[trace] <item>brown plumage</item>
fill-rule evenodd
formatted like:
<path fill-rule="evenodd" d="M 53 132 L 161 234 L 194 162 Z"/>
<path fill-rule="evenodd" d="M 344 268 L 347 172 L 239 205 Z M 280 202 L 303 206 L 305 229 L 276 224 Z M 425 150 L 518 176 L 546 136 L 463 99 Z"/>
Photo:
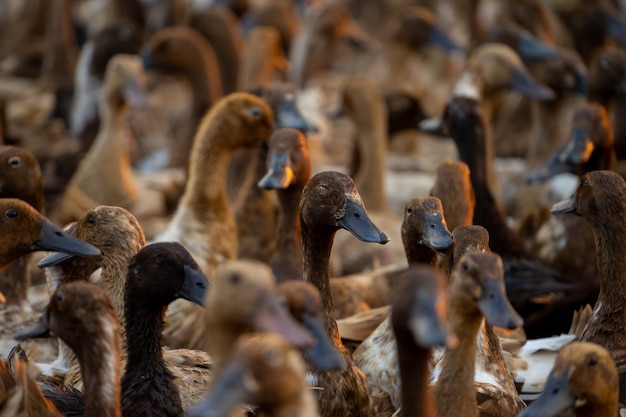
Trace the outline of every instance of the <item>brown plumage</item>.
<path fill-rule="evenodd" d="M 439 198 L 444 209 L 445 220 L 449 230 L 453 230 L 460 225 L 470 225 L 473 221 L 475 202 L 474 190 L 471 184 L 469 167 L 463 161 L 446 161 L 437 167 L 435 179 L 429 195 Z"/>

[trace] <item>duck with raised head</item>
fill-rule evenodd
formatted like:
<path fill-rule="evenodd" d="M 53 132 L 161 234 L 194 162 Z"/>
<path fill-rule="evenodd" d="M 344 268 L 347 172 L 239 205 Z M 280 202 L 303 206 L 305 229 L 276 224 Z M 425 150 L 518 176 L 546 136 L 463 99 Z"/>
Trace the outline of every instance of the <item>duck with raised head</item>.
<path fill-rule="evenodd" d="M 169 167 L 185 167 L 190 160 L 190 152 L 194 143 L 194 133 L 199 126 L 204 115 L 223 95 L 220 73 L 215 53 L 207 40 L 193 28 L 182 26 L 164 28 L 154 35 L 142 51 L 142 57 L 147 69 L 154 69 L 183 75 L 191 84 L 193 100 L 191 113 L 181 126 L 175 126 L 180 132 L 175 133 L 175 140 L 169 152 Z"/>
<path fill-rule="evenodd" d="M 266 417 L 319 417 L 318 407 L 312 392 L 306 383 L 306 369 L 298 351 L 293 348 L 288 342 L 278 335 L 267 333 L 242 337 L 235 345 L 222 374 L 215 382 L 207 398 L 198 404 L 189 416 L 194 417 L 201 417 L 205 416 L 224 417 L 231 415 L 238 405 L 251 404 L 256 405 L 255 414 Z"/>
<path fill-rule="evenodd" d="M 436 346 L 447 345 L 448 339 L 444 324 L 447 319 L 447 294 L 444 276 L 430 267 L 423 265 L 412 265 L 403 275 L 396 294 L 392 303 L 391 320 L 397 346 L 398 365 L 401 379 L 401 407 L 398 412 L 399 417 L 412 416 L 435 417 L 437 413 L 433 394 L 429 387 L 430 366 L 431 349 Z"/>
<path fill-rule="evenodd" d="M 551 209 L 552 213 L 573 213 L 586 219 L 593 229 L 596 247 L 600 284 L 600 291 L 591 317 L 583 331 L 580 340 L 599 344 L 608 350 L 616 363 L 620 380 L 620 401 L 626 404 L 626 353 L 623 348 L 626 343 L 626 332 L 622 324 L 626 318 L 623 306 L 626 301 L 626 296 L 624 292 L 626 275 L 626 258 L 623 253 L 624 241 L 626 237 L 626 183 L 620 175 L 611 171 L 592 171 L 583 176 L 577 189 L 572 197 L 556 204 Z"/>
<path fill-rule="evenodd" d="M 565 410 L 572 410 L 575 417 L 612 417 L 618 415 L 619 381 L 616 365 L 608 351 L 599 345 L 587 342 L 575 342 L 563 347 L 560 351 L 542 394 L 519 416 L 524 417 L 530 417 L 537 416 L 550 417 L 558 415 Z"/>
<path fill-rule="evenodd" d="M 337 172 L 326 171 L 314 175 L 308 182 L 303 191 L 300 204 L 300 217 L 304 266 L 304 279 L 317 287 L 321 294 L 325 313 L 324 319 L 327 333 L 348 364 L 344 371 L 320 371 L 309 368 L 308 381 L 311 386 L 324 388 L 316 391 L 322 416 L 357 416 L 370 415 L 371 405 L 365 378 L 361 370 L 355 366 L 345 349 L 341 341 L 334 316 L 332 296 L 329 283 L 330 273 L 329 259 L 335 232 L 341 228 L 347 229 L 361 240 L 382 244 L 387 243 L 388 237 L 371 222 L 352 179 L 347 175 Z"/>
<path fill-rule="evenodd" d="M 473 252 L 463 255 L 453 270 L 448 290 L 449 316 L 449 332 L 458 339 L 457 347 L 447 347 L 440 363 L 440 368 L 434 372 L 435 385 L 434 390 L 438 414 L 447 416 L 468 415 L 478 416 L 480 411 L 478 407 L 476 389 L 474 385 L 477 342 L 477 335 L 484 317 L 488 323 L 511 329 L 519 327 L 523 324 L 523 320 L 513 309 L 508 300 L 504 291 L 504 270 L 501 259 L 497 254 Z"/>
<path fill-rule="evenodd" d="M 377 416 L 390 415 L 400 408 L 402 404 L 398 356 L 392 325 L 391 316 L 387 315 L 386 319 L 360 344 L 353 354 L 354 362 L 365 374 L 367 381 L 374 411 Z M 434 268 L 438 266 L 438 253 L 444 254 L 452 247 L 453 238 L 446 226 L 441 203 L 436 197 L 414 198 L 406 204 L 405 213 L 401 231 L 403 243 L 409 265 L 427 265 Z"/>
<path fill-rule="evenodd" d="M 185 190 L 178 207 L 166 230 L 156 237 L 156 241 L 178 241 L 189 249 L 205 274 L 211 282 L 215 267 L 228 259 L 234 259 L 237 255 L 237 227 L 226 194 L 226 173 L 232 154 L 236 148 L 258 146 L 272 134 L 274 116 L 272 110 L 263 99 L 247 93 L 234 93 L 219 101 L 207 114 L 198 129 L 190 158 L 189 175 Z M 201 309 L 195 305 L 176 302 L 170 307 L 168 314 L 169 325 L 164 336 L 167 344 L 173 347 L 204 348 L 194 344 L 193 335 L 203 314 Z"/>

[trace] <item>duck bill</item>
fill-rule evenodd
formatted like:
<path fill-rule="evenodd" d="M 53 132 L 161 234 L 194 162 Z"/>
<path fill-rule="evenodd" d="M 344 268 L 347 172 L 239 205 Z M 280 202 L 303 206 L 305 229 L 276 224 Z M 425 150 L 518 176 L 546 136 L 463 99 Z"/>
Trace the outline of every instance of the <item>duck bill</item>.
<path fill-rule="evenodd" d="M 437 346 L 446 346 L 448 337 L 441 322 L 437 313 L 436 304 L 436 300 L 431 297 L 420 297 L 419 302 L 413 304 L 410 315 L 409 327 L 418 346 L 425 348 L 429 348 Z"/>
<path fill-rule="evenodd" d="M 315 345 L 304 352 L 307 359 L 311 363 L 319 370 L 345 370 L 347 365 L 345 359 L 341 356 L 339 352 L 331 341 L 326 331 L 326 327 L 322 315 L 311 315 L 305 313 L 302 318 L 302 323 L 313 335 L 315 339 Z"/>
<path fill-rule="evenodd" d="M 257 327 L 263 331 L 280 334 L 293 346 L 300 349 L 307 349 L 314 345 L 315 341 L 311 335 L 296 321 L 276 296 L 268 292 L 264 292 L 260 298 L 259 305 L 256 312 L 254 321 Z"/>
<path fill-rule="evenodd" d="M 338 225 L 351 233 L 360 240 L 367 242 L 386 244 L 389 240 L 388 236 L 383 232 L 370 220 L 364 207 L 360 201 L 356 201 L 348 196 L 347 195 L 345 201 L 346 201 L 344 214 L 343 217 L 337 220 Z"/>
<path fill-rule="evenodd" d="M 194 410 L 190 413 L 190 417 L 203 417 L 207 416 L 216 417 L 228 417 L 231 413 L 238 405 L 250 402 L 251 395 L 246 386 L 246 371 L 243 365 L 235 363 L 230 363 L 223 371 L 213 386 L 208 396 L 197 405 Z"/>
<path fill-rule="evenodd" d="M 287 189 L 292 182 L 295 176 L 289 156 L 289 152 L 279 153 L 272 152 L 270 155 L 270 159 L 269 163 L 270 167 L 266 174 L 258 183 L 258 187 L 265 189 Z"/>
<path fill-rule="evenodd" d="M 564 372 L 559 375 L 555 375 L 551 372 L 540 396 L 527 408 L 518 417 L 549 417 L 554 416 L 571 407 L 576 403 L 576 398 L 569 388 L 568 377 L 568 372 Z"/>
<path fill-rule="evenodd" d="M 539 83 L 535 80 L 532 77 L 525 69 L 519 68 L 514 68 L 512 71 L 509 87 L 528 97 L 540 100 L 548 100 L 554 98 L 554 92 L 549 88 Z"/>
<path fill-rule="evenodd" d="M 523 320 L 512 307 L 505 293 L 504 281 L 497 279 L 490 279 L 488 278 L 483 280 L 483 292 L 481 297 L 477 302 L 478 307 L 484 316 L 487 323 L 496 326 L 511 329 L 519 328 L 523 325 Z"/>
<path fill-rule="evenodd" d="M 35 338 L 46 338 L 51 336 L 49 326 L 48 326 L 46 313 L 43 313 L 36 322 L 29 326 L 24 327 L 17 331 L 14 335 L 14 339 L 18 341 L 24 341 L 28 339 Z"/>
<path fill-rule="evenodd" d="M 442 220 L 442 217 L 430 213 L 426 213 L 426 225 L 422 232 L 422 243 L 435 251 L 445 255 L 448 253 L 453 243 L 453 237 L 446 227 Z"/>
<path fill-rule="evenodd" d="M 453 52 L 464 53 L 465 49 L 455 42 L 440 28 L 436 26 L 432 26 L 428 37 L 428 41 L 430 44 L 448 52 Z"/>
<path fill-rule="evenodd" d="M 36 265 L 40 268 L 45 268 L 54 266 L 62 264 L 68 261 L 77 257 L 76 255 L 59 252 L 53 252 L 40 260 Z"/>
<path fill-rule="evenodd" d="M 178 291 L 178 296 L 194 303 L 203 307 L 206 292 L 209 286 L 209 283 L 204 274 L 200 270 L 192 268 L 186 265 L 184 266 L 185 276 L 182 288 Z"/>
<path fill-rule="evenodd" d="M 450 136 L 445 126 L 444 121 L 442 117 L 433 117 L 421 121 L 418 125 L 418 129 L 420 132 L 427 133 L 439 138 L 449 138 Z"/>
<path fill-rule="evenodd" d="M 33 244 L 32 249 L 37 250 L 61 252 L 79 256 L 97 256 L 101 254 L 100 250 L 90 244 L 65 233 L 46 219 L 42 217 L 41 222 L 41 230 L 39 238 Z"/>
<path fill-rule="evenodd" d="M 146 108 L 148 104 L 148 100 L 145 89 L 137 79 L 132 79 L 125 84 L 122 89 L 122 94 L 126 102 L 131 106 L 135 108 Z"/>
<path fill-rule="evenodd" d="M 276 119 L 278 128 L 291 128 L 299 130 L 303 132 L 316 132 L 318 131 L 317 127 L 309 123 L 301 114 L 297 107 L 295 98 L 292 94 L 287 96 L 282 97 L 277 112 Z"/>
<path fill-rule="evenodd" d="M 571 213 L 576 213 L 576 209 L 577 209 L 576 205 L 575 196 L 573 196 L 568 199 L 554 204 L 550 210 L 552 214 Z"/>
<path fill-rule="evenodd" d="M 554 48 L 543 43 L 533 36 L 528 33 L 522 33 L 518 40 L 518 52 L 522 60 L 527 61 L 541 61 L 553 58 L 558 58 L 559 56 L 558 51 Z"/>
<path fill-rule="evenodd" d="M 589 137 L 589 132 L 587 128 L 576 128 L 573 133 L 573 137 L 565 149 L 560 156 L 559 159 L 566 163 L 574 165 L 581 165 L 588 162 L 594 150 L 594 146 Z"/>

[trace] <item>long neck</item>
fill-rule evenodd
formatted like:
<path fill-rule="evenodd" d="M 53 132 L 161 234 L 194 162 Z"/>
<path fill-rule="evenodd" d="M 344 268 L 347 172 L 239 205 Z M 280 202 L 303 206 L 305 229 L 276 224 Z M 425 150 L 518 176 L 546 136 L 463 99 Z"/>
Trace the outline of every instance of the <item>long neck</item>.
<path fill-rule="evenodd" d="M 398 361 L 400 370 L 402 394 L 402 406 L 400 414 L 401 417 L 412 417 L 416 416 L 427 417 L 436 417 L 434 397 L 428 387 L 429 383 L 429 364 L 430 350 L 419 347 L 414 341 L 411 334 L 405 331 L 403 332 L 396 330 L 396 335 L 398 354 Z"/>
<path fill-rule="evenodd" d="M 622 245 L 616 244 L 616 237 L 621 236 L 626 236 L 626 225 L 621 218 L 618 222 L 597 222 L 601 224 L 594 225 L 594 233 L 600 276 L 600 292 L 597 303 L 604 307 L 613 306 L 622 306 L 626 299 L 626 256 L 624 253 Z"/>
<path fill-rule="evenodd" d="M 277 194 L 280 206 L 280 210 L 276 232 L 277 244 L 276 252 L 272 262 L 272 268 L 278 282 L 280 282 L 290 279 L 301 279 L 303 272 L 303 260 L 301 238 L 301 230 L 299 212 L 299 203 L 302 192 L 303 186 L 299 184 L 295 184 L 284 190 L 279 190 Z"/>
<path fill-rule="evenodd" d="M 438 263 L 438 258 L 436 252 L 426 246 L 421 244 L 415 245 L 408 244 L 410 245 L 405 245 L 405 251 L 408 263 L 411 265 L 423 264 L 432 266 L 436 267 Z"/>
<path fill-rule="evenodd" d="M 120 372 L 120 340 L 114 325 L 101 318 L 104 330 L 102 337 L 94 339 L 94 343 L 82 343 L 80 349 L 75 351 L 80 365 L 84 386 L 85 417 L 121 417 Z"/>
<path fill-rule="evenodd" d="M 267 409 L 259 410 L 259 415 L 266 417 L 319 417 L 317 403 L 309 388 L 304 388 L 300 394 L 287 403 L 281 404 L 271 409 Z"/>
<path fill-rule="evenodd" d="M 30 254 L 21 257 L 13 261 L 0 271 L 0 293 L 3 294 L 6 300 L 6 305 L 14 305 L 19 306 L 27 300 L 27 295 L 30 284 L 30 271 L 29 262 L 31 258 Z"/>
<path fill-rule="evenodd" d="M 474 309 L 463 311 L 450 299 L 449 325 L 452 332 L 458 339 L 458 346 L 454 349 L 446 349 L 442 364 L 441 374 L 435 388 L 438 415 L 451 417 L 460 416 L 478 416 L 476 394 L 474 386 L 475 362 L 477 345 L 476 338 L 482 318 L 478 310 Z"/>
<path fill-rule="evenodd" d="M 124 311 L 125 305 L 124 297 L 128 257 L 126 255 L 107 258 L 101 272 L 101 285 L 108 297 L 110 298 L 116 313 L 118 321 L 120 325 L 120 333 L 122 350 L 125 351 L 127 342 L 126 334 L 125 317 Z"/>

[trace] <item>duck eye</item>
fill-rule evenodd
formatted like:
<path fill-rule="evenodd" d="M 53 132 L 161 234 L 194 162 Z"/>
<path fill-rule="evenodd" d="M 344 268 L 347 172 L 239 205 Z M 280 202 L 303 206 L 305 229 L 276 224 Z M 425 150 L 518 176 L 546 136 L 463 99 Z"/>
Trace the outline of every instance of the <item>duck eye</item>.
<path fill-rule="evenodd" d="M 248 115 L 255 118 L 260 118 L 263 114 L 263 112 L 261 108 L 257 107 L 253 107 L 249 109 L 248 108 L 247 113 Z"/>
<path fill-rule="evenodd" d="M 18 156 L 13 156 L 15 157 L 11 157 L 8 161 L 9 165 L 13 167 L 17 167 L 19 166 L 21 162 L 21 158 Z"/>
<path fill-rule="evenodd" d="M 15 209 L 8 209 L 5 213 L 6 218 L 11 220 L 15 219 L 19 216 L 19 212 Z"/>
<path fill-rule="evenodd" d="M 57 292 L 54 298 L 57 303 L 61 303 L 63 300 L 64 299 L 63 294 L 62 292 Z"/>
<path fill-rule="evenodd" d="M 236 273 L 235 273 L 230 276 L 230 280 L 231 284 L 236 285 L 241 281 L 241 277 L 240 274 Z"/>
<path fill-rule="evenodd" d="M 280 356 L 279 352 L 274 349 L 268 349 L 264 354 L 267 364 L 271 366 L 275 366 L 279 365 L 280 361 Z"/>
<path fill-rule="evenodd" d="M 589 181 L 586 177 L 584 180 L 583 178 L 582 185 L 582 186 L 586 186 L 585 187 L 589 186 Z"/>
<path fill-rule="evenodd" d="M 96 216 L 92 214 L 92 215 L 89 216 L 87 220 L 87 223 L 91 225 L 96 224 L 97 220 Z"/>
<path fill-rule="evenodd" d="M 461 265 L 462 270 L 466 272 L 469 270 L 469 266 L 467 262 L 463 262 Z"/>
<path fill-rule="evenodd" d="M 413 208 L 410 206 L 408 206 L 406 210 L 409 214 L 413 212 Z"/>
<path fill-rule="evenodd" d="M 588 362 L 589 367 L 590 366 L 594 366 L 598 363 L 598 359 L 596 355 L 593 355 L 589 358 Z"/>
<path fill-rule="evenodd" d="M 322 184 L 318 187 L 325 193 L 329 191 L 329 186 L 326 184 Z"/>

